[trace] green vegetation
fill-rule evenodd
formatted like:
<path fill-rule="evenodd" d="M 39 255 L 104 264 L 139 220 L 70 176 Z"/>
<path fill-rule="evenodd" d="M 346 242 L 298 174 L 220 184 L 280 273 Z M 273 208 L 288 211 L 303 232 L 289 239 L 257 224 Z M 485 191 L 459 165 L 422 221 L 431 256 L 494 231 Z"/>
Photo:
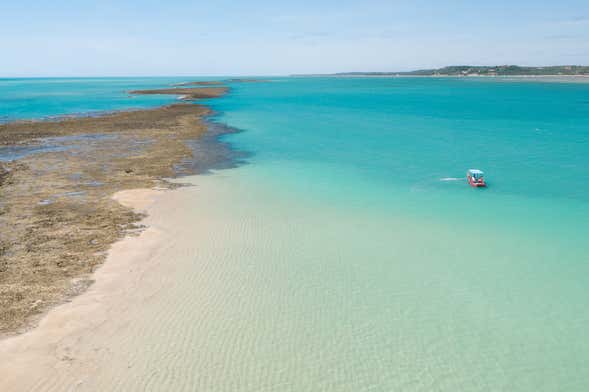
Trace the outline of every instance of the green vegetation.
<path fill-rule="evenodd" d="M 462 65 L 460 66 L 449 66 L 437 69 L 428 69 L 405 72 L 360 72 L 340 73 L 336 75 L 344 75 L 359 76 L 363 75 L 372 76 L 390 76 L 394 75 L 405 76 L 523 76 L 562 75 L 574 76 L 575 75 L 589 75 L 589 66 L 579 66 L 575 65 L 559 66 L 533 67 L 525 67 L 513 65 L 489 66 L 476 66 Z"/>

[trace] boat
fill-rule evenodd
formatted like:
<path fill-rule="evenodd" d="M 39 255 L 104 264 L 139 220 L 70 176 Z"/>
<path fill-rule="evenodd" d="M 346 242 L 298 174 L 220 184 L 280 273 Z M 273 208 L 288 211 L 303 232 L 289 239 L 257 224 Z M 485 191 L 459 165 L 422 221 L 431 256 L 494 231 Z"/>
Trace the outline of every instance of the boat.
<path fill-rule="evenodd" d="M 466 176 L 469 183 L 472 187 L 486 187 L 486 184 L 484 180 L 484 172 L 478 169 L 469 169 L 467 172 Z"/>

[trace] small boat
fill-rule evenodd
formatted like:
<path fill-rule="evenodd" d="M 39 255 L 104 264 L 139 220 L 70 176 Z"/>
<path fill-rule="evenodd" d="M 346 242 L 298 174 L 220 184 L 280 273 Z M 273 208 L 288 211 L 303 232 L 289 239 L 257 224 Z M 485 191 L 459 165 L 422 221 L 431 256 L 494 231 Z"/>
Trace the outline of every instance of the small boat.
<path fill-rule="evenodd" d="M 469 183 L 472 187 L 486 187 L 486 184 L 484 180 L 484 174 L 481 170 L 475 169 L 469 169 L 467 172 L 466 176 Z"/>

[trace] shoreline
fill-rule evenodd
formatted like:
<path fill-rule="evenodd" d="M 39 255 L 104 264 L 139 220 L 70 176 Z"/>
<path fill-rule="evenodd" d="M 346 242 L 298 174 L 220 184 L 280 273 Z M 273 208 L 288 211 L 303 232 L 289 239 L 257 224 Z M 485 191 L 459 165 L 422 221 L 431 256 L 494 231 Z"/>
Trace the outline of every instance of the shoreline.
<path fill-rule="evenodd" d="M 362 78 L 385 79 L 401 79 L 405 78 L 430 79 L 473 79 L 520 80 L 539 80 L 549 82 L 570 82 L 589 83 L 589 75 L 392 75 L 394 74 L 376 75 L 365 74 L 363 75 L 292 75 L 289 77 L 298 78 L 338 78 L 347 79 Z"/>
<path fill-rule="evenodd" d="M 119 316 L 118 323 L 111 323 L 110 328 L 121 328 L 120 317 L 125 317 L 121 310 L 121 298 L 142 300 L 154 294 L 158 287 L 145 287 L 145 272 L 160 266 L 154 256 L 159 248 L 165 244 L 165 234 L 154 226 L 148 226 L 137 236 L 126 236 L 112 245 L 102 266 L 93 273 L 94 283 L 85 292 L 69 301 L 63 302 L 46 312 L 36 327 L 24 333 L 0 339 L 0 357 L 4 358 L 0 365 L 0 389 L 16 391 L 38 389 L 59 370 L 61 375 L 71 380 L 79 379 L 88 375 L 88 366 L 92 367 L 92 359 L 88 358 L 75 364 L 87 372 L 80 374 L 72 370 L 77 351 L 84 347 L 87 354 L 88 338 L 96 328 L 108 323 L 114 312 Z M 149 208 L 169 191 L 150 189 L 134 189 L 116 192 L 112 197 L 113 200 L 143 216 L 148 216 Z M 81 382 L 78 383 L 69 387 L 81 386 Z M 100 352 L 93 352 L 98 356 Z"/>
<path fill-rule="evenodd" d="M 103 264 L 112 245 L 129 236 L 137 236 L 144 228 L 140 222 L 145 216 L 117 202 L 112 196 L 123 190 L 146 188 L 153 189 L 171 189 L 181 186 L 167 179 L 191 174 L 206 173 L 210 168 L 227 167 L 241 163 L 239 154 L 232 155 L 231 149 L 218 139 L 219 135 L 235 131 L 218 126 L 212 131 L 215 123 L 207 119 L 212 113 L 208 107 L 187 102 L 140 110 L 118 111 L 98 116 L 70 117 L 63 119 L 15 121 L 0 125 L 0 148 L 8 149 L 9 159 L 12 145 L 24 148 L 25 154 L 7 162 L 0 161 L 0 194 L 4 202 L 0 206 L 0 230 L 5 233 L 0 239 L 0 316 L 0 340 L 32 330 L 52 309 L 84 292 L 92 285 L 95 270 Z M 226 94 L 227 88 L 204 92 L 208 99 Z M 192 89 L 193 98 L 201 89 Z"/>

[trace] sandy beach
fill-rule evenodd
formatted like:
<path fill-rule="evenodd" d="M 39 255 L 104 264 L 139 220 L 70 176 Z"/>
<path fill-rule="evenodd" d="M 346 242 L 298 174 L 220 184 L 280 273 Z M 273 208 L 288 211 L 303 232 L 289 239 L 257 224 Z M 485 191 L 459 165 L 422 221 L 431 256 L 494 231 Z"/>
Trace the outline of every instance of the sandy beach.
<path fill-rule="evenodd" d="M 244 153 L 230 149 L 219 137 L 237 130 L 205 120 L 211 111 L 205 106 L 192 103 L 171 105 L 152 109 L 107 113 L 93 117 L 71 117 L 49 121 L 21 121 L 2 124 L 0 131 L 2 154 L 13 154 L 18 159 L 0 164 L 0 194 L 3 198 L 0 213 L 0 268 L 2 273 L 0 283 L 0 391 L 118 390 L 117 383 L 124 379 L 134 389 L 146 389 L 148 370 L 131 371 L 134 361 L 129 358 L 137 348 L 149 346 L 145 341 L 139 344 L 122 342 L 142 335 L 133 328 L 147 326 L 145 318 L 162 311 L 161 306 L 150 306 L 153 300 L 174 287 L 179 269 L 186 272 L 192 258 L 185 252 L 193 246 L 187 235 L 209 235 L 208 228 L 199 223 L 199 213 L 186 215 L 181 210 L 194 208 L 193 198 L 202 192 L 194 186 L 198 177 L 183 177 L 237 165 Z M 227 92 L 226 87 L 182 89 L 190 100 L 216 97 Z M 147 94 L 179 94 L 176 89 L 150 90 Z M 214 196 L 206 199 L 201 205 L 212 203 Z"/>
<path fill-rule="evenodd" d="M 172 239 L 163 231 L 157 229 L 157 220 L 138 237 L 127 237 L 112 246 L 105 264 L 93 276 L 95 282 L 87 292 L 55 308 L 47 314 L 36 328 L 26 333 L 0 341 L 0 390 L 11 391 L 72 390 L 83 385 L 84 379 L 95 371 L 99 359 L 108 356 L 108 345 L 96 345 L 103 339 L 115 333 L 131 321 L 128 317 L 128 308 L 139 306 L 162 287 L 152 275 L 160 262 L 155 256 L 164 243 Z M 113 198 L 120 203 L 139 212 L 146 212 L 156 200 L 161 201 L 166 192 L 141 189 L 118 192 Z M 174 268 L 171 263 L 158 268 Z M 81 355 L 85 359 L 77 361 Z"/>
<path fill-rule="evenodd" d="M 216 143 L 216 136 L 232 130 L 215 127 L 213 134 L 205 136 L 209 127 L 203 119 L 211 112 L 205 106 L 194 104 L 175 104 L 153 109 L 116 112 L 95 117 L 76 117 L 50 121 L 19 121 L 0 125 L 0 153 L 13 161 L 0 163 L 0 231 L 0 336 L 26 331 L 51 307 L 82 292 L 92 284 L 92 272 L 103 262 L 110 245 L 126 235 L 134 235 L 142 229 L 138 222 L 143 216 L 115 202 L 110 196 L 122 189 L 177 187 L 166 178 L 205 171 L 231 160 L 230 151 L 220 143 Z M 225 94 L 226 88 L 187 88 L 193 100 L 200 94 L 209 98 Z M 166 88 L 161 94 L 169 94 Z"/>
<path fill-rule="evenodd" d="M 190 391 L 202 386 L 204 390 L 232 390 L 240 378 L 237 366 L 224 369 L 222 362 L 231 357 L 238 361 L 243 356 L 230 354 L 241 346 L 228 343 L 223 347 L 209 335 L 218 333 L 219 323 L 225 324 L 225 305 L 243 297 L 235 295 L 234 290 L 250 290 L 237 279 L 232 266 L 223 261 L 223 254 L 231 249 L 235 229 L 240 229 L 231 218 L 220 212 L 224 209 L 219 201 L 227 191 L 222 176 L 192 176 L 178 180 L 192 185 L 170 190 L 137 189 L 118 192 L 113 197 L 118 203 L 144 216 L 145 229 L 138 236 L 129 236 L 113 244 L 104 263 L 92 276 L 94 282 L 87 291 L 52 309 L 41 320 L 37 327 L 25 333 L 0 340 L 0 391 L 96 391 L 163 390 L 167 388 Z M 196 337 L 195 341 L 184 345 L 173 340 Z M 194 357 L 194 361 L 186 361 L 187 356 Z"/>

